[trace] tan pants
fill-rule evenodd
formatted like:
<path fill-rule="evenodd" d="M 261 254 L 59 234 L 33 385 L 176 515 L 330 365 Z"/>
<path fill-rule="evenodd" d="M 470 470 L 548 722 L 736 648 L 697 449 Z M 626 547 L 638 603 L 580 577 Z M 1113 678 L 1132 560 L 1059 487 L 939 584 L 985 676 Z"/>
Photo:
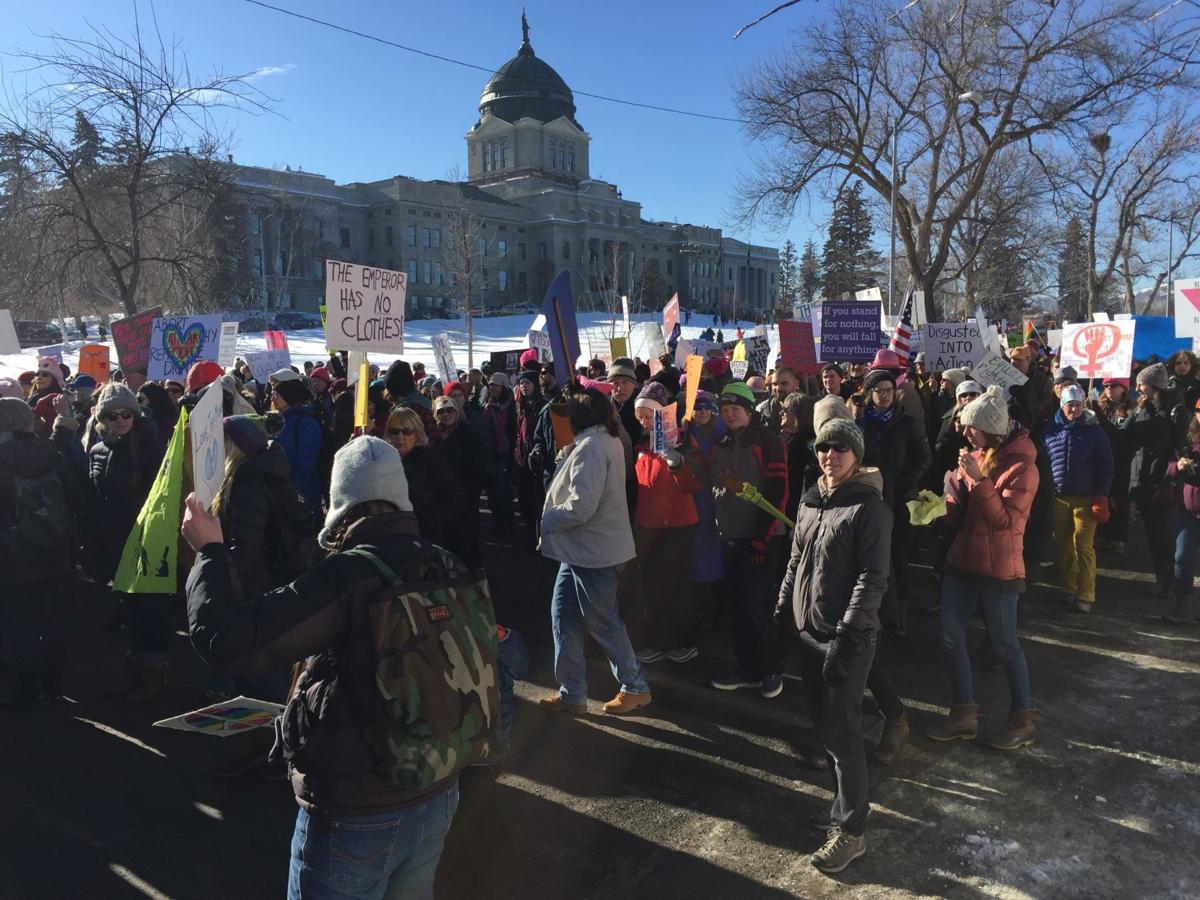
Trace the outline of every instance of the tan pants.
<path fill-rule="evenodd" d="M 1094 539 L 1097 524 L 1091 514 L 1091 497 L 1059 496 L 1055 498 L 1053 528 L 1060 585 L 1065 592 L 1090 604 L 1095 602 L 1096 561 Z"/>

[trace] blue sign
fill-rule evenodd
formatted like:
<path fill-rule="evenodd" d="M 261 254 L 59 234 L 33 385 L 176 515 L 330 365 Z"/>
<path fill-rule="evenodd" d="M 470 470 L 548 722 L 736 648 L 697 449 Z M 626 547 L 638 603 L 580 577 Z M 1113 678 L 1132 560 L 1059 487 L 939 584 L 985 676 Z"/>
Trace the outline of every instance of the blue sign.
<path fill-rule="evenodd" d="M 820 357 L 822 361 L 871 362 L 882 345 L 880 326 L 882 301 L 826 301 L 821 304 L 820 345 Z"/>
<path fill-rule="evenodd" d="M 1133 355 L 1134 361 L 1145 360 L 1151 355 L 1156 355 L 1163 363 L 1177 350 L 1192 350 L 1192 338 L 1175 338 L 1175 319 L 1171 317 L 1153 316 L 1134 316 L 1135 325 Z"/>
<path fill-rule="evenodd" d="M 545 297 L 543 311 L 547 321 L 546 331 L 550 338 L 552 354 L 557 366 L 556 373 L 561 382 L 573 381 L 576 362 L 581 354 L 574 305 L 570 285 L 570 273 L 564 270 L 552 282 Z"/>

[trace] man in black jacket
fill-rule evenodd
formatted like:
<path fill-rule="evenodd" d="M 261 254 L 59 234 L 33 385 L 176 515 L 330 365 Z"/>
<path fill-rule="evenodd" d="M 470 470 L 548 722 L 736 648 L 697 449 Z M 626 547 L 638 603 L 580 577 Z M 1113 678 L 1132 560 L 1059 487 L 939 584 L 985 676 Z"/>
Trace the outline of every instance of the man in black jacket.
<path fill-rule="evenodd" d="M 483 566 L 480 520 L 480 493 L 487 484 L 486 458 L 482 439 L 475 429 L 464 420 L 456 403 L 450 397 L 442 396 L 434 401 L 433 407 L 441 442 L 438 447 L 463 488 L 464 499 L 461 509 L 455 511 L 444 524 L 443 533 L 446 547 L 460 557 L 474 570 Z"/>

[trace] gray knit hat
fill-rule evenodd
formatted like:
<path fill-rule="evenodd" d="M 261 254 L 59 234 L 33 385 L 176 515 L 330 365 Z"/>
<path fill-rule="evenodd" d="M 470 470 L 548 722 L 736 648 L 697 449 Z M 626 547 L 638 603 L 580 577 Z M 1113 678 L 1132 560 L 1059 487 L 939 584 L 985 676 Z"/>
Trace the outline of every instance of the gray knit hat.
<path fill-rule="evenodd" d="M 0 401 L 0 433 L 28 430 L 34 421 L 34 414 L 32 408 L 23 400 L 11 397 L 2 397 Z"/>
<path fill-rule="evenodd" d="M 1138 374 L 1136 380 L 1137 384 L 1147 384 L 1160 390 L 1164 390 L 1168 388 L 1169 376 L 1166 367 L 1161 363 L 1156 363 L 1142 369 Z"/>
<path fill-rule="evenodd" d="M 826 420 L 817 431 L 814 444 L 831 443 L 842 444 L 850 448 L 860 463 L 863 459 L 865 452 L 865 445 L 863 433 L 859 426 L 851 419 L 833 417 Z"/>
<path fill-rule="evenodd" d="M 334 455 L 330 488 L 330 508 L 318 538 L 319 543 L 326 549 L 333 549 L 333 535 L 349 510 L 359 504 L 378 499 L 390 503 L 402 511 L 412 511 L 402 459 L 394 447 L 381 439 L 371 436 L 354 438 Z"/>
<path fill-rule="evenodd" d="M 997 385 L 990 385 L 984 393 L 966 405 L 960 414 L 960 421 L 965 426 L 970 426 L 988 434 L 998 436 L 1007 435 L 1009 426 L 1009 416 L 1007 403 L 1003 400 L 1002 389 Z"/>
<path fill-rule="evenodd" d="M 819 432 L 824 423 L 833 418 L 838 418 L 853 421 L 854 417 L 847 405 L 838 395 L 828 395 L 815 403 L 813 414 L 813 428 Z"/>
<path fill-rule="evenodd" d="M 123 409 L 131 411 L 136 414 L 141 413 L 141 408 L 134 393 L 124 383 L 116 382 L 109 382 L 101 390 L 94 406 L 96 418 L 100 418 L 109 413 Z"/>

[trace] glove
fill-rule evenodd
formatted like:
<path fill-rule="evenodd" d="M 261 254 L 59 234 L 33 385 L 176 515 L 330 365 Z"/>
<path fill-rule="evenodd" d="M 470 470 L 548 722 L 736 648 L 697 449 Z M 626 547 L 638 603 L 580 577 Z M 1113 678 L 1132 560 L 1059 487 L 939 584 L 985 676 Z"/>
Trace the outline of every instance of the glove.
<path fill-rule="evenodd" d="M 675 471 L 682 465 L 683 457 L 677 450 L 667 450 L 662 455 L 670 470 Z"/>
<path fill-rule="evenodd" d="M 750 563 L 753 565 L 765 565 L 765 547 L 762 541 L 752 540 L 751 545 Z"/>
<path fill-rule="evenodd" d="M 858 651 L 858 646 L 853 634 L 839 625 L 839 629 L 827 646 L 825 660 L 822 669 L 822 677 L 829 686 L 837 687 L 845 683 L 849 677 L 849 664 L 854 658 Z"/>
<path fill-rule="evenodd" d="M 528 458 L 528 465 L 531 472 L 538 473 L 542 473 L 544 466 L 544 460 L 541 448 L 535 448 L 530 451 Z"/>
<path fill-rule="evenodd" d="M 776 605 L 772 617 L 775 624 L 780 627 L 785 629 L 795 622 L 791 602 L 781 602 Z"/>
<path fill-rule="evenodd" d="M 1110 518 L 1109 497 L 1092 497 L 1091 508 L 1092 516 L 1096 523 L 1102 525 L 1108 522 Z"/>

